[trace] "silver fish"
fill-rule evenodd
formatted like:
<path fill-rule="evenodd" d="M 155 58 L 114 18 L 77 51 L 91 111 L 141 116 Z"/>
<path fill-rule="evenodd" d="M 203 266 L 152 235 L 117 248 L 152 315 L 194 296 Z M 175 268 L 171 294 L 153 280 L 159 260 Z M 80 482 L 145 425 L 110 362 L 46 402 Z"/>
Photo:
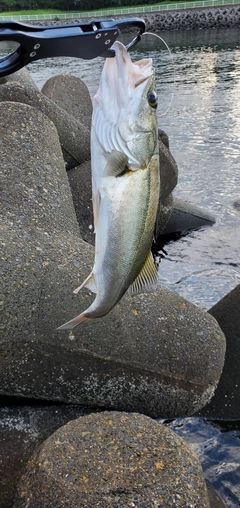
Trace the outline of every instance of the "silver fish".
<path fill-rule="evenodd" d="M 98 90 L 93 100 L 93 112 L 91 136 L 92 190 L 95 234 L 95 257 L 93 269 L 89 276 L 74 293 L 78 292 L 84 286 L 96 293 L 95 300 L 85 311 L 57 329 L 71 329 L 86 320 L 104 316 L 116 305 L 128 289 L 132 294 L 156 289 L 158 271 L 153 259 L 151 248 L 160 195 L 160 183 L 157 120 L 156 116 L 157 98 L 155 90 L 155 74 L 151 59 L 144 59 L 133 63 L 124 45 L 117 41 L 113 46 L 115 57 L 105 61 Z"/>

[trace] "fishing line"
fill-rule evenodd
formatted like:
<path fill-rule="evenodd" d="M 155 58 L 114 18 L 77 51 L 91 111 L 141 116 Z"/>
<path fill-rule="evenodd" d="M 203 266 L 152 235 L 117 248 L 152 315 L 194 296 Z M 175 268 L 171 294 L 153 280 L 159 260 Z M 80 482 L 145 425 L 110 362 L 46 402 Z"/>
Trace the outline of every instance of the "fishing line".
<path fill-rule="evenodd" d="M 174 63 L 173 54 L 165 40 L 163 38 L 156 34 L 151 32 L 144 32 L 141 37 L 143 38 L 146 34 L 147 35 L 153 36 L 157 38 L 164 44 L 168 51 L 172 62 L 173 70 L 173 86 L 170 101 L 169 105 L 167 109 L 164 113 L 158 115 L 159 118 L 166 115 L 170 109 L 172 105 L 173 99 L 175 95 L 176 80 L 175 71 L 175 67 Z"/>

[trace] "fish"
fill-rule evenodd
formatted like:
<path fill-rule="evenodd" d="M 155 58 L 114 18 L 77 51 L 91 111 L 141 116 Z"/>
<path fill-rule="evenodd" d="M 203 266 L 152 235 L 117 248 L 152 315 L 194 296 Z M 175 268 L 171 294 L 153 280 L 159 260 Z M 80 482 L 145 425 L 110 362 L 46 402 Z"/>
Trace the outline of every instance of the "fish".
<path fill-rule="evenodd" d="M 103 68 L 97 93 L 93 98 L 93 111 L 91 133 L 91 150 L 92 194 L 95 236 L 95 256 L 93 269 L 88 277 L 73 293 L 77 294 L 84 286 L 96 294 L 94 301 L 85 311 L 58 328 L 58 330 L 72 329 L 79 324 L 87 320 L 101 317 L 109 313 L 127 291 L 131 294 L 136 294 L 157 289 L 158 268 L 154 261 L 151 250 L 154 234 L 154 229 L 159 206 L 160 182 L 157 112 L 158 101 L 155 83 L 155 71 L 151 57 L 133 62 L 126 48 L 120 41 L 116 41 L 112 47 L 115 52 L 115 57 L 106 59 Z"/>

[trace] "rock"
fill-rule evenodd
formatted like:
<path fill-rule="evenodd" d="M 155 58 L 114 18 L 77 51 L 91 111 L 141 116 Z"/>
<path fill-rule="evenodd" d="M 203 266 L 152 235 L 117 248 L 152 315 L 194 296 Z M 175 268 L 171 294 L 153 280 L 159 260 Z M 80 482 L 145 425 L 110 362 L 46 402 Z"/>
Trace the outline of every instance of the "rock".
<path fill-rule="evenodd" d="M 158 130 L 159 150 L 160 176 L 161 185 L 160 200 L 160 209 L 157 219 L 155 229 L 155 234 L 157 241 L 169 219 L 171 215 L 173 208 L 173 200 L 172 191 L 177 184 L 178 174 L 178 168 L 176 162 L 171 153 L 169 147 L 169 140 L 167 135 L 164 131 L 159 128 Z"/>
<path fill-rule="evenodd" d="M 240 211 L 240 199 L 236 199 L 233 203 L 234 210 L 235 209 L 238 211 Z"/>
<path fill-rule="evenodd" d="M 208 496 L 210 507 L 211 508 L 226 508 L 226 506 L 223 502 L 220 497 L 215 490 L 212 485 L 207 482 L 206 481 Z"/>
<path fill-rule="evenodd" d="M 229 293 L 216 304 L 208 311 L 218 322 L 225 335 L 227 345 L 225 362 L 222 375 L 216 392 L 210 403 L 202 410 L 202 414 L 215 419 L 235 420 L 240 419 L 240 401 L 239 397 L 240 379 L 239 361 L 240 353 L 240 285 L 239 285 Z"/>
<path fill-rule="evenodd" d="M 0 352 L 0 393 L 4 395 L 33 397 L 42 399 L 85 404 L 94 407 L 101 407 L 140 412 L 156 417 L 172 417 L 190 414 L 197 411 L 209 401 L 215 389 L 223 367 L 225 348 L 224 336 L 213 317 L 161 286 L 156 292 L 132 297 L 125 295 L 119 304 L 105 317 L 85 323 L 72 332 L 58 332 L 56 328 L 86 308 L 95 297 L 84 289 L 77 297 L 72 295 L 73 289 L 86 278 L 92 267 L 94 253 L 92 247 L 81 239 L 72 202 L 71 195 L 55 127 L 44 115 L 34 108 L 18 103 L 5 102 L 0 104 L 1 165 L 2 268 L 1 301 L 2 311 Z"/>
<path fill-rule="evenodd" d="M 82 406 L 77 406 L 50 404 L 36 404 L 36 401 L 31 401 L 20 399 L 5 398 L 1 397 L 0 416 L 0 439 L 1 443 L 0 452 L 1 476 L 0 483 L 1 487 L 0 508 L 12 508 L 16 493 L 18 483 L 24 471 L 26 463 L 39 445 L 61 426 L 72 420 L 89 413 L 89 409 Z"/>
<path fill-rule="evenodd" d="M 24 472 L 26 464 L 38 446 L 60 427 L 72 420 L 88 414 L 94 410 L 78 405 L 45 403 L 40 401 L 5 397 L 0 397 L 0 436 L 1 442 L 0 453 L 1 475 L 1 487 L 0 508 L 13 508 L 17 485 Z M 211 471 L 211 482 L 217 483 L 216 475 L 213 470 L 217 468 L 217 450 L 225 455 L 228 464 L 232 462 L 232 453 L 237 445 L 237 435 L 234 442 L 232 436 L 221 433 L 220 428 L 214 427 L 214 439 L 211 439 L 211 445 L 205 447 L 204 444 L 212 435 L 209 431 L 211 423 L 195 417 L 167 422 L 167 427 L 181 436 L 194 452 L 195 447 L 191 443 L 198 443 L 196 450 L 199 459 L 204 465 L 205 470 L 204 477 Z M 208 495 L 211 508 L 221 508 L 225 506 L 211 484 L 207 483 Z M 235 485 L 239 475 L 237 471 L 230 481 L 231 485 Z M 223 482 L 218 485 L 218 492 L 224 489 Z M 233 473 L 226 468 L 225 477 Z M 238 493 L 235 488 L 234 500 L 230 495 L 233 503 Z M 195 423 L 189 426 L 189 420 Z M 214 461 L 211 460 L 214 452 Z M 226 447 L 228 452 L 226 456 Z"/>
<path fill-rule="evenodd" d="M 155 227 L 155 243 L 158 244 L 165 243 L 163 242 L 162 241 L 162 232 L 167 224 L 171 216 L 173 209 L 173 202 L 174 198 L 171 192 L 162 204 L 160 199 L 161 206 L 160 204 L 160 213 L 158 213 L 156 222 Z"/>
<path fill-rule="evenodd" d="M 170 10 L 144 14 L 144 18 L 146 23 L 146 30 L 149 32 L 159 32 L 163 30 L 170 30 L 202 29 L 238 26 L 239 24 L 239 18 L 240 12 L 239 5 L 228 5 L 230 6 L 202 7 L 180 10 Z"/>
<path fill-rule="evenodd" d="M 0 84 L 4 84 L 13 82 L 17 82 L 22 84 L 23 85 L 29 85 L 37 89 L 38 91 L 38 88 L 30 74 L 26 68 L 22 68 L 22 69 L 6 76 L 0 77 Z"/>
<path fill-rule="evenodd" d="M 92 108 L 92 101 L 87 87 L 81 79 L 70 75 L 58 75 L 47 80 L 42 89 L 42 93 L 73 117 L 88 128 L 90 130 L 91 126 Z"/>
<path fill-rule="evenodd" d="M 79 122 L 49 99 L 45 95 L 40 93 L 35 87 L 15 82 L 10 82 L 0 86 L 0 101 L 9 101 L 18 102 L 29 105 L 42 112 L 54 123 L 57 129 L 60 142 L 63 149 L 66 162 L 72 167 L 76 166 L 90 158 L 90 134 L 89 129 Z"/>
<path fill-rule="evenodd" d="M 64 337 L 56 344 L 56 333 L 51 326 L 51 319 L 54 326 L 66 321 L 64 305 L 59 302 L 60 298 L 67 295 L 58 295 L 58 308 L 53 307 L 54 294 L 48 300 L 51 313 L 39 302 L 41 323 L 34 319 L 36 344 L 32 339 L 30 345 L 20 336 L 24 334 L 22 322 L 18 323 L 20 330 L 15 336 L 19 341 L 9 340 L 1 344 L 1 393 L 11 394 L 86 404 L 95 407 L 110 407 L 122 410 L 138 410 L 152 416 L 171 417 L 193 413 L 206 404 L 213 394 L 222 369 L 224 354 L 224 341 L 214 322 L 179 298 L 166 290 L 159 291 L 154 295 L 143 296 L 142 301 L 126 299 L 106 317 L 85 327 L 80 328 Z M 69 317 L 75 316 L 76 311 L 72 310 Z M 154 307 L 149 312 L 145 305 Z M 161 299 L 165 300 L 165 305 L 161 305 Z M 12 353 L 6 353 L 8 347 Z M 46 333 L 43 338 L 42 328 Z M 186 330 L 186 322 L 190 329 Z"/>
<path fill-rule="evenodd" d="M 68 423 L 53 434 L 43 443 L 28 464 L 19 486 L 14 508 L 32 507 L 47 508 L 78 506 L 89 508 L 89 506 L 114 507 L 128 506 L 145 507 L 182 507 L 191 506 L 201 508 L 210 508 L 206 486 L 199 461 L 181 438 L 162 425 L 143 415 L 112 412 L 105 412 L 87 416 Z"/>
<path fill-rule="evenodd" d="M 169 140 L 167 134 L 163 130 L 159 129 L 158 131 L 159 149 L 160 168 L 161 184 L 161 201 L 164 202 L 169 195 L 173 190 L 177 184 L 178 178 L 178 168 L 176 162 L 171 153 L 169 147 Z"/>
<path fill-rule="evenodd" d="M 173 200 L 173 209 L 168 221 L 162 231 L 162 235 L 166 235 L 174 233 L 187 231 L 191 229 L 195 229 L 199 228 L 203 226 L 207 226 L 211 225 L 215 223 L 215 219 L 212 214 L 206 211 L 201 208 L 182 200 L 174 197 Z"/>
<path fill-rule="evenodd" d="M 89 243 L 95 245 L 94 222 L 92 204 L 92 200 L 91 167 L 91 161 L 87 161 L 81 165 L 71 169 L 67 173 L 68 178 L 71 189 L 74 207 L 82 238 Z"/>

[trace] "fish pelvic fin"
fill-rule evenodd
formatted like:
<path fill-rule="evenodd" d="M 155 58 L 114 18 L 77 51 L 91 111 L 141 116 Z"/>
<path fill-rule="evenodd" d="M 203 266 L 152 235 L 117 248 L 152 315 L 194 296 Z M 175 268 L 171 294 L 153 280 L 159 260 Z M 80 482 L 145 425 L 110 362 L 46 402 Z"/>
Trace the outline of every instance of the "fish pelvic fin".
<path fill-rule="evenodd" d="M 96 283 L 95 282 L 95 278 L 93 272 L 90 273 L 90 274 L 80 286 L 73 291 L 74 294 L 76 294 L 84 287 L 85 287 L 91 290 L 93 293 L 97 293 Z"/>
<path fill-rule="evenodd" d="M 153 291 L 157 289 L 158 283 L 158 269 L 154 261 L 153 256 L 151 250 L 148 254 L 144 264 L 141 270 L 136 278 L 129 288 L 128 291 L 132 296 L 136 294 Z"/>
<path fill-rule="evenodd" d="M 65 323 L 56 329 L 57 330 L 70 330 L 74 328 L 81 323 L 90 319 L 83 313 L 82 313 L 71 320 Z"/>
<path fill-rule="evenodd" d="M 112 152 L 107 155 L 107 163 L 104 172 L 104 177 L 112 176 L 115 177 L 121 176 L 123 174 L 127 171 L 129 171 L 128 161 L 128 157 L 123 153 L 116 150 L 113 150 Z"/>

